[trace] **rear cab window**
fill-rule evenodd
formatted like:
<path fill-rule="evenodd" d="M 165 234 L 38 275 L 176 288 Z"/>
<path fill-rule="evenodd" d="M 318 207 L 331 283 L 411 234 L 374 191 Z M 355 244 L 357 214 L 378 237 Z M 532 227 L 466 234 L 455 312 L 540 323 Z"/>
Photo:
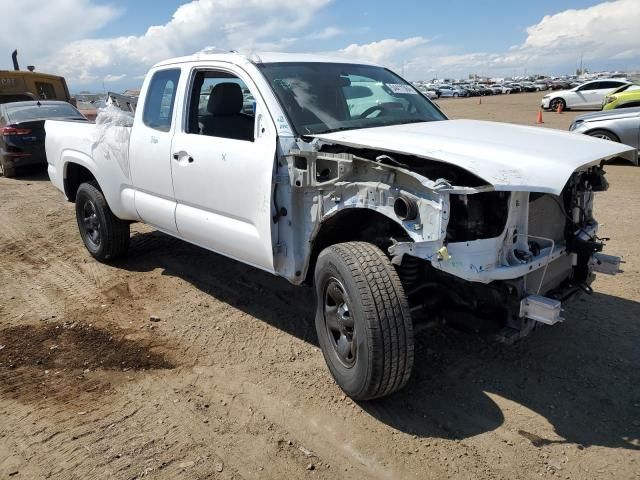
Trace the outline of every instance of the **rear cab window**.
<path fill-rule="evenodd" d="M 48 100 L 56 99 L 56 95 L 54 87 L 51 83 L 41 82 L 36 82 L 35 84 L 38 94 L 41 99 Z"/>
<path fill-rule="evenodd" d="M 168 132 L 171 127 L 173 112 L 181 70 L 179 69 L 158 70 L 153 76 L 151 80 L 147 92 L 143 112 L 143 123 L 150 128 L 164 132 Z"/>

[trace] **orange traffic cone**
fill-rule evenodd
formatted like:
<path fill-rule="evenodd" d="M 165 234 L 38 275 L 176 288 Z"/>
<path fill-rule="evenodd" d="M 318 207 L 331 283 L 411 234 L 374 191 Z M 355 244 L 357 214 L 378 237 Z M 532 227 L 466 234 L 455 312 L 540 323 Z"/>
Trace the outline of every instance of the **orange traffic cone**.
<path fill-rule="evenodd" d="M 559 115 L 560 114 L 563 112 L 562 103 L 560 102 L 559 101 L 557 107 L 556 111 Z"/>
<path fill-rule="evenodd" d="M 542 111 L 540 108 L 538 111 L 536 123 L 539 124 L 545 123 L 543 121 L 542 115 Z"/>

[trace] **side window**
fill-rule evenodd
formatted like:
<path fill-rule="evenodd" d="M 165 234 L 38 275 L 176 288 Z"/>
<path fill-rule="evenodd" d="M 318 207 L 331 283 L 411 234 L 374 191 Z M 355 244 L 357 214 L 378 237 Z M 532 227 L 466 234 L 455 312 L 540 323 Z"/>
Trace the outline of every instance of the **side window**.
<path fill-rule="evenodd" d="M 151 128 L 161 131 L 166 132 L 170 130 L 173 111 L 178 81 L 180 76 L 180 69 L 170 69 L 156 72 L 150 82 L 147 93 L 143 113 L 143 120 L 144 124 Z"/>
<path fill-rule="evenodd" d="M 38 95 L 41 99 L 50 100 L 56 98 L 54 88 L 52 84 L 48 83 L 40 82 L 35 83 Z"/>
<path fill-rule="evenodd" d="M 640 101 L 634 101 L 626 103 L 617 106 L 615 107 L 616 109 L 621 108 L 627 108 L 636 107 L 640 107 Z"/>
<path fill-rule="evenodd" d="M 579 88 L 580 91 L 584 91 L 595 90 L 600 88 L 600 82 L 591 82 L 593 83 L 586 84 Z"/>
<path fill-rule="evenodd" d="M 622 84 L 618 82 L 612 81 L 604 81 L 599 83 L 599 89 L 614 89 L 619 87 L 623 85 Z"/>
<path fill-rule="evenodd" d="M 189 112 L 188 117 L 187 133 L 223 138 L 248 141 L 254 141 L 254 128 L 256 101 L 244 81 L 230 73 L 215 71 L 199 71 L 194 75 L 191 87 Z"/>

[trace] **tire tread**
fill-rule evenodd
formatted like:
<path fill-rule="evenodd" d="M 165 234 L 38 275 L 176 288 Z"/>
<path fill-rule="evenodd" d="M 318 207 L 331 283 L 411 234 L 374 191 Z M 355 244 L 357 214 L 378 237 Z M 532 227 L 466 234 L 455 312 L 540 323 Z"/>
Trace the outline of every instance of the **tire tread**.
<path fill-rule="evenodd" d="M 386 396 L 404 387 L 410 378 L 414 359 L 413 330 L 409 307 L 403 287 L 395 269 L 386 255 L 374 245 L 364 242 L 348 242 L 334 245 L 327 248 L 337 254 L 349 269 L 357 286 L 358 291 L 365 313 L 368 336 L 371 340 L 369 344 L 369 356 L 372 360 L 371 376 L 365 391 L 353 396 L 362 400 Z"/>
<path fill-rule="evenodd" d="M 107 203 L 105 198 L 96 181 L 90 181 L 79 186 L 78 193 L 83 189 L 92 197 L 96 204 L 96 208 L 101 209 L 104 215 L 106 227 L 102 233 L 103 237 L 103 248 L 99 255 L 94 255 L 98 260 L 105 261 L 113 261 L 125 255 L 128 250 L 130 239 L 130 223 L 120 219 L 113 214 Z"/>

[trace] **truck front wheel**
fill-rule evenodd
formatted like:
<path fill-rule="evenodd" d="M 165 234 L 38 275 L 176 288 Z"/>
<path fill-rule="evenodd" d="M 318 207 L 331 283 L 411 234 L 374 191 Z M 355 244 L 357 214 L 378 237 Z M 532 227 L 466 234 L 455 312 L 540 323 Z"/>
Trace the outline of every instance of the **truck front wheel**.
<path fill-rule="evenodd" d="M 314 278 L 316 297 L 316 327 L 320 346 L 331 373 L 342 390 L 355 400 L 366 400 L 386 396 L 402 388 L 410 377 L 413 364 L 414 344 L 412 323 L 408 303 L 400 280 L 392 264 L 380 249 L 371 244 L 362 242 L 349 242 L 333 245 L 323 250 L 318 257 Z"/>
<path fill-rule="evenodd" d="M 100 261 L 111 261 L 123 256 L 128 250 L 130 235 L 129 223 L 118 218 L 111 211 L 102 193 L 94 182 L 81 184 L 76 195 L 76 217 L 81 237 L 87 249 L 93 257 Z"/>

